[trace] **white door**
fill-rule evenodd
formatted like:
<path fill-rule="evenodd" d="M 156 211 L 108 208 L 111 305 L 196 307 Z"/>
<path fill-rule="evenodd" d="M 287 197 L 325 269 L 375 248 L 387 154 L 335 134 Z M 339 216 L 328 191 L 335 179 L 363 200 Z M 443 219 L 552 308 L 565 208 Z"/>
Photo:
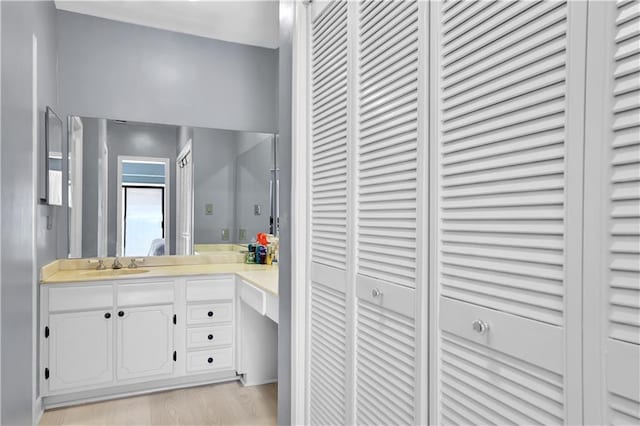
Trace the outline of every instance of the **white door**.
<path fill-rule="evenodd" d="M 173 305 L 161 305 L 131 308 L 117 308 L 117 338 L 116 342 L 117 360 L 117 379 L 122 380 L 153 376 L 172 375 L 174 368 L 173 354 L 174 350 L 174 342 Z"/>
<path fill-rule="evenodd" d="M 418 377 L 416 343 L 416 310 L 421 309 L 418 288 L 425 284 L 419 279 L 418 244 L 418 216 L 427 214 L 418 205 L 418 182 L 421 176 L 420 159 L 426 146 L 424 133 L 420 133 L 420 122 L 427 118 L 419 110 L 420 78 L 425 78 L 426 61 L 420 61 L 420 49 L 419 32 L 420 13 L 426 12 L 427 3 L 415 1 L 382 2 L 376 1 L 358 2 L 355 10 L 357 17 L 358 120 L 357 146 L 353 153 L 357 167 L 356 212 L 356 286 L 357 290 L 356 339 L 356 423 L 361 424 L 418 424 Z"/>
<path fill-rule="evenodd" d="M 581 338 L 582 170 L 586 2 L 450 2 L 433 4 L 432 23 L 433 71 L 436 84 L 433 123 L 437 128 L 438 202 L 437 216 L 439 316 L 437 374 L 438 424 L 544 424 L 581 423 Z"/>
<path fill-rule="evenodd" d="M 589 39 L 587 78 L 586 162 L 585 189 L 585 318 L 585 340 L 584 345 L 585 371 L 589 372 L 585 377 L 585 424 L 640 424 L 640 1 L 618 1 L 614 2 L 589 2 Z"/>
<path fill-rule="evenodd" d="M 193 253 L 193 177 L 192 150 L 192 143 L 190 139 L 185 147 L 178 156 L 176 162 L 176 168 L 177 174 L 176 183 L 177 189 L 176 198 L 177 202 L 176 211 L 176 234 L 177 238 L 176 255 L 189 255 Z"/>
<path fill-rule="evenodd" d="M 309 331 L 310 335 L 309 370 L 309 423 L 322 425 L 347 423 L 348 387 L 348 336 L 347 319 L 350 309 L 347 305 L 349 289 L 347 283 L 348 248 L 347 237 L 347 186 L 348 178 L 347 153 L 348 149 L 347 102 L 348 81 L 347 76 L 348 41 L 347 32 L 347 2 L 334 1 L 315 17 L 312 26 L 311 78 L 312 82 L 311 206 L 311 259 Z"/>
<path fill-rule="evenodd" d="M 73 388 L 91 387 L 111 382 L 113 378 L 113 313 L 110 310 L 49 314 L 49 375 L 48 384 L 50 392 Z"/>

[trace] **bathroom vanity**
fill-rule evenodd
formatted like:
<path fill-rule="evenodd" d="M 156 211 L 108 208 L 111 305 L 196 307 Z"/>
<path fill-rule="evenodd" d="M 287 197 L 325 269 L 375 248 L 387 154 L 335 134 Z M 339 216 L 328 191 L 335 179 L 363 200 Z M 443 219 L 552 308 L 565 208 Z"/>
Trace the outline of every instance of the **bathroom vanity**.
<path fill-rule="evenodd" d="M 69 265 L 80 261 L 57 261 L 43 269 L 40 291 L 40 390 L 45 408 L 160 390 L 241 379 L 244 385 L 256 385 L 277 381 L 278 270 L 276 266 L 235 264 L 189 264 L 194 257 L 184 257 L 182 263 L 172 257 L 175 264 L 114 270 L 74 269 Z"/>

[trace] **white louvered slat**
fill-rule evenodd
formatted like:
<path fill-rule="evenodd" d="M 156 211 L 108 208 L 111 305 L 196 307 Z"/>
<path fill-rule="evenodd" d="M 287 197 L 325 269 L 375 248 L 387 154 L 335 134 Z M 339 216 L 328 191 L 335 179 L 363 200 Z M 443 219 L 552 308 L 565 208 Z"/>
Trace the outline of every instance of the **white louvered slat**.
<path fill-rule="evenodd" d="M 312 187 L 311 202 L 311 257 L 313 262 L 345 270 L 346 266 L 347 176 L 347 10 L 346 2 L 335 1 L 313 22 L 312 29 L 312 144 L 311 150 L 312 164 L 311 183 Z"/>
<path fill-rule="evenodd" d="M 440 307 L 460 312 L 440 312 L 439 367 L 439 420 L 444 424 L 561 424 L 567 421 L 564 362 L 565 350 L 559 339 L 566 324 L 568 185 L 568 84 L 569 8 L 565 2 L 467 2 L 461 1 L 439 7 L 438 87 L 438 192 L 439 216 L 438 267 Z M 492 318 L 487 335 L 475 334 L 471 326 L 474 319 Z M 547 342 L 550 347 L 544 351 L 522 348 L 522 344 Z M 512 336 L 518 323 L 518 336 Z"/>
<path fill-rule="evenodd" d="M 441 227 L 442 295 L 529 318 L 559 325 L 563 323 L 564 233 L 566 176 L 565 153 L 566 5 L 558 2 L 529 3 L 522 2 L 508 6 L 502 4 L 484 7 L 484 21 L 473 20 L 473 30 L 476 35 L 471 43 L 457 45 L 446 36 L 459 28 L 444 23 L 446 45 L 443 49 L 442 78 L 442 113 Z M 459 11 L 471 7 L 471 3 L 455 9 Z M 531 43 L 532 38 L 539 38 L 541 43 Z"/>
<path fill-rule="evenodd" d="M 613 424 L 640 424 L 640 362 L 640 1 L 617 1 L 615 17 L 613 54 L 611 58 L 612 82 L 610 128 L 609 206 L 608 227 L 609 238 L 608 251 L 608 330 L 609 346 L 606 353 L 607 359 L 608 423 Z M 633 378 L 636 374 L 634 389 Z"/>
<path fill-rule="evenodd" d="M 418 1 L 375 2 L 365 1 L 359 4 L 359 45 L 358 52 L 359 66 L 358 127 L 359 131 L 357 164 L 358 180 L 357 225 L 358 258 L 357 274 L 412 288 L 416 288 L 416 219 L 418 127 Z"/>
<path fill-rule="evenodd" d="M 312 283 L 311 288 L 310 339 L 310 354 L 309 367 L 310 383 L 309 418 L 312 425 L 344 425 L 346 420 L 345 407 L 346 342 L 346 333 L 345 329 L 346 321 L 345 294 L 318 283 Z"/>
<path fill-rule="evenodd" d="M 413 319 L 393 312 L 360 299 L 358 306 L 357 341 L 357 369 L 356 408 L 357 423 L 373 425 L 386 424 L 414 424 L 415 390 L 415 325 Z"/>
<path fill-rule="evenodd" d="M 453 334 L 444 332 L 441 341 L 442 360 L 441 383 L 441 399 L 443 424 L 555 424 L 562 423 L 563 415 L 563 405 L 562 376 L 519 359 L 488 349 L 484 346 L 461 338 Z"/>

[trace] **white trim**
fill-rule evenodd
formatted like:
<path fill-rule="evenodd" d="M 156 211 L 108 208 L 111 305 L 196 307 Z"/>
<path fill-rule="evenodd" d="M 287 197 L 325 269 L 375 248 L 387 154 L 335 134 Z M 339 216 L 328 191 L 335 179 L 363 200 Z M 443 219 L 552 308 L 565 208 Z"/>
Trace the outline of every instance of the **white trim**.
<path fill-rule="evenodd" d="M 39 376 L 38 359 L 38 300 L 39 278 L 37 250 L 37 226 L 39 225 L 38 208 L 39 201 L 38 196 L 39 184 L 38 175 L 40 150 L 38 140 L 39 115 L 38 96 L 38 41 L 36 35 L 32 33 L 32 172 L 32 179 L 31 204 L 32 210 L 31 215 L 32 219 L 30 228 L 31 238 L 31 263 L 32 309 L 32 351 L 31 355 L 32 361 L 32 375 L 31 379 L 32 395 L 32 403 L 31 407 L 33 424 L 37 424 L 36 421 L 39 415 L 38 400 L 38 380 Z M 49 209 L 51 207 L 42 207 Z"/>
<path fill-rule="evenodd" d="M 429 174 L 429 142 L 433 140 L 429 136 L 429 96 L 429 4 L 425 2 L 418 2 L 418 78 L 417 113 L 418 119 L 417 140 L 417 166 L 416 207 L 417 211 L 416 226 L 416 288 L 414 305 L 415 319 L 415 329 L 414 333 L 416 357 L 415 362 L 415 405 L 414 412 L 416 424 L 428 424 L 429 390 L 429 301 L 430 285 L 429 274 L 431 263 L 429 240 L 430 233 L 429 224 L 429 187 L 430 183 Z"/>
<path fill-rule="evenodd" d="M 310 86 L 309 82 L 310 42 L 310 10 L 300 2 L 295 2 L 293 29 L 292 54 L 292 138 L 291 221 L 291 251 L 297 255 L 291 257 L 291 360 L 291 425 L 308 424 L 306 409 L 308 401 L 308 368 L 307 361 L 308 339 L 307 324 L 308 293 L 307 289 L 310 264 L 308 235 L 310 192 L 309 165 L 310 161 Z"/>
<path fill-rule="evenodd" d="M 565 363 L 564 380 L 565 402 L 565 421 L 569 424 L 583 424 L 583 377 L 582 348 L 583 332 L 582 328 L 583 256 L 583 215 L 584 209 L 583 198 L 584 178 L 583 180 L 585 129 L 584 114 L 585 96 L 587 17 L 587 2 L 569 2 L 567 9 L 567 38 L 566 79 L 565 164 L 566 183 L 565 194 L 565 279 L 564 283 L 565 293 L 565 322 L 564 327 L 565 343 Z"/>
<path fill-rule="evenodd" d="M 83 124 L 80 116 L 70 116 L 68 120 L 68 144 L 74 157 L 69 159 L 69 167 L 72 172 L 71 181 L 72 179 L 68 205 L 71 211 L 69 215 L 69 258 L 82 258 L 82 227 L 83 181 Z M 79 131 L 81 136 L 79 139 L 73 136 Z"/>
<path fill-rule="evenodd" d="M 428 424 L 439 424 L 439 383 L 440 357 L 438 356 L 440 332 L 439 319 L 439 243 L 440 239 L 439 216 L 439 205 L 438 201 L 440 168 L 441 164 L 439 148 L 440 116 L 439 102 L 441 98 L 439 48 L 441 23 L 440 21 L 442 2 L 431 2 L 429 9 L 429 52 L 428 115 L 429 127 L 428 131 L 429 145 L 429 231 L 429 270 L 428 279 L 430 284 L 429 315 L 429 327 L 427 336 L 429 347 L 429 357 Z"/>
<path fill-rule="evenodd" d="M 164 201 L 164 225 L 165 245 L 164 249 L 165 255 L 170 253 L 170 209 L 171 205 L 170 170 L 170 159 L 161 157 L 147 157 L 119 155 L 117 158 L 117 209 L 116 232 L 116 256 L 122 256 L 123 240 L 122 241 L 123 228 L 122 217 L 123 217 L 122 176 L 122 166 L 123 162 L 138 162 L 157 163 L 164 164 L 165 168 Z M 147 185 L 150 187 L 159 185 Z"/>

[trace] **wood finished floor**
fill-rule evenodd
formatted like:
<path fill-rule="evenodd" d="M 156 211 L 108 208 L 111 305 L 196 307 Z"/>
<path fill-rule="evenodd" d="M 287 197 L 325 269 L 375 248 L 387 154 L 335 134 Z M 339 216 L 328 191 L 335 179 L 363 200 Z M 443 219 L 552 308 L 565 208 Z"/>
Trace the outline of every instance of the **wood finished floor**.
<path fill-rule="evenodd" d="M 182 426 L 205 425 L 276 425 L 277 384 L 248 387 L 243 387 L 237 382 L 228 383 L 176 390 L 64 408 L 48 410 L 43 414 L 40 425 L 159 425 L 178 425 Z"/>

